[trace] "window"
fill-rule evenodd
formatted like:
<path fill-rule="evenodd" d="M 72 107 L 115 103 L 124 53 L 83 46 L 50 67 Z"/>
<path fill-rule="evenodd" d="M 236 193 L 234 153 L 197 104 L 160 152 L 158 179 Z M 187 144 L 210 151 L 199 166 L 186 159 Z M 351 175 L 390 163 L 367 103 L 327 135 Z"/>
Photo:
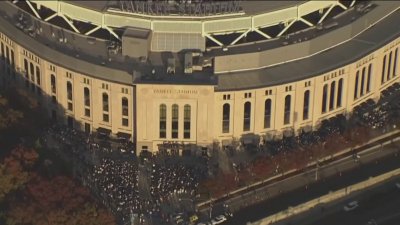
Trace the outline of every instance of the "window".
<path fill-rule="evenodd" d="M 391 79 L 390 78 L 391 67 L 392 57 L 392 50 L 389 54 L 388 64 L 387 75 L 387 80 Z"/>
<path fill-rule="evenodd" d="M 364 95 L 364 91 L 365 87 L 364 89 L 365 81 L 365 75 L 366 67 L 363 67 L 361 75 L 361 82 L 360 93 L 360 97 Z"/>
<path fill-rule="evenodd" d="M 381 84 L 383 84 L 385 80 L 384 81 L 385 76 L 386 62 L 386 54 L 383 59 L 382 72 L 381 80 Z"/>
<path fill-rule="evenodd" d="M 122 126 L 128 127 L 129 126 L 129 122 L 128 118 L 122 118 Z"/>
<path fill-rule="evenodd" d="M 170 137 L 174 138 L 178 138 L 178 122 L 179 116 L 178 118 L 179 108 L 177 104 L 173 104 L 172 107 L 172 136 Z"/>
<path fill-rule="evenodd" d="M 90 109 L 89 108 L 85 108 L 85 115 L 86 117 L 90 117 Z"/>
<path fill-rule="evenodd" d="M 73 96 L 72 87 L 72 83 L 69 81 L 67 81 L 67 96 L 68 100 L 71 100 L 72 102 Z"/>
<path fill-rule="evenodd" d="M 4 59 L 4 54 L 5 56 L 4 51 L 4 45 L 2 41 L 1 43 L 1 55 Z"/>
<path fill-rule="evenodd" d="M 161 104 L 160 107 L 159 111 L 160 111 L 159 117 L 160 117 L 159 126 L 160 134 L 159 132 L 159 137 L 162 138 L 166 138 L 166 106 L 165 104 Z"/>
<path fill-rule="evenodd" d="M 327 110 L 327 100 L 328 86 L 326 83 L 323 87 L 322 103 L 322 113 L 325 113 Z"/>
<path fill-rule="evenodd" d="M 123 97 L 122 100 L 121 105 L 122 103 L 122 115 L 124 116 L 128 116 L 128 99 L 125 97 Z"/>
<path fill-rule="evenodd" d="M 15 68 L 15 57 L 14 52 L 15 51 L 11 50 L 11 65 L 14 70 Z"/>
<path fill-rule="evenodd" d="M 271 126 L 271 115 L 272 103 L 271 99 L 267 99 L 265 100 L 264 113 L 264 128 L 270 128 Z"/>
<path fill-rule="evenodd" d="M 6 50 L 5 55 L 6 53 L 7 66 L 10 65 L 9 51 L 9 49 L 7 45 L 6 46 Z"/>
<path fill-rule="evenodd" d="M 337 107 L 341 107 L 342 103 L 342 96 L 343 82 L 343 78 L 341 78 L 340 80 L 339 78 L 338 85 L 337 99 L 337 103 L 336 105 Z"/>
<path fill-rule="evenodd" d="M 24 59 L 24 67 L 26 78 L 27 79 L 29 79 L 28 72 L 28 63 L 27 59 Z"/>
<path fill-rule="evenodd" d="M 129 122 L 128 118 L 122 118 L 122 126 L 127 127 L 129 126 Z"/>
<path fill-rule="evenodd" d="M 371 85 L 370 87 L 372 69 L 372 64 L 370 63 L 368 67 L 367 77 L 366 92 L 367 93 L 371 92 L 370 91 Z"/>
<path fill-rule="evenodd" d="M 191 120 L 191 106 L 189 105 L 185 105 L 184 108 L 184 139 L 190 139 Z"/>
<path fill-rule="evenodd" d="M 354 95 L 354 100 L 358 98 L 358 90 L 359 76 L 359 71 L 357 71 L 355 80 Z"/>
<path fill-rule="evenodd" d="M 34 67 L 33 63 L 30 63 L 30 69 L 31 79 L 33 83 L 34 81 Z"/>
<path fill-rule="evenodd" d="M 244 107 L 244 116 L 243 127 L 243 131 L 248 131 L 250 130 L 251 108 L 251 103 L 249 102 L 245 102 Z"/>
<path fill-rule="evenodd" d="M 308 90 L 307 89 L 304 93 L 303 110 L 303 120 L 307 120 L 309 117 L 309 105 L 310 91 Z"/>
<path fill-rule="evenodd" d="M 68 102 L 67 106 L 68 104 L 68 109 L 69 111 L 73 111 L 73 106 L 72 102 Z M 54 96 L 53 95 L 53 97 L 54 97 Z"/>
<path fill-rule="evenodd" d="M 85 106 L 90 107 L 90 93 L 89 88 L 85 87 L 84 90 L 84 102 Z"/>
<path fill-rule="evenodd" d="M 103 112 L 103 122 L 109 122 L 109 115 L 108 114 L 104 114 Z"/>
<path fill-rule="evenodd" d="M 335 105 L 334 102 L 335 95 L 336 83 L 334 80 L 331 84 L 330 89 L 330 95 L 329 110 L 333 110 Z"/>
<path fill-rule="evenodd" d="M 227 103 L 226 102 L 223 106 L 222 125 L 222 133 L 229 133 L 230 123 L 230 105 Z"/>
<path fill-rule="evenodd" d="M 398 57 L 398 48 L 396 48 L 394 57 L 393 68 L 393 72 L 392 76 L 395 77 L 397 73 L 397 69 Z"/>
<path fill-rule="evenodd" d="M 287 95 L 285 98 L 284 113 L 284 125 L 286 125 L 290 123 L 290 119 L 291 107 L 291 95 Z"/>
<path fill-rule="evenodd" d="M 37 65 L 36 68 L 36 81 L 38 86 L 42 85 L 41 84 L 41 80 L 40 75 L 41 77 L 40 73 L 40 69 Z"/>
<path fill-rule="evenodd" d="M 103 93 L 102 95 L 103 111 L 108 112 L 109 110 L 109 100 L 108 95 L 107 93 Z"/>
<path fill-rule="evenodd" d="M 51 92 L 54 94 L 56 94 L 56 79 L 54 74 L 51 74 Z"/>

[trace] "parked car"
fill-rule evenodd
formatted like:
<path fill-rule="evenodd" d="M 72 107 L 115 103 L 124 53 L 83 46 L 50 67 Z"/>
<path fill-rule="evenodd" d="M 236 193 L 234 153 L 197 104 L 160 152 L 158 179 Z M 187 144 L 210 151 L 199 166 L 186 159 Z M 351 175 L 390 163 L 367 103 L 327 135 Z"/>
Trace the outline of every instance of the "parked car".
<path fill-rule="evenodd" d="M 220 215 L 216 217 L 211 221 L 213 225 L 219 224 L 222 223 L 228 219 L 223 215 Z"/>
<path fill-rule="evenodd" d="M 346 211 L 351 211 L 355 209 L 359 206 L 358 203 L 358 201 L 353 201 L 348 203 L 342 208 Z"/>

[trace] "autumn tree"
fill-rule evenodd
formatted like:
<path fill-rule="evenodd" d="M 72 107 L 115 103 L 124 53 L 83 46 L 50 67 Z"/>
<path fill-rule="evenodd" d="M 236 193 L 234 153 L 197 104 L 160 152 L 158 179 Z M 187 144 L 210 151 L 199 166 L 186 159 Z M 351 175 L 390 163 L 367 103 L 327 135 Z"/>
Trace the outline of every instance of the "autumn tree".
<path fill-rule="evenodd" d="M 6 215 L 8 225 L 26 225 L 30 224 L 35 225 L 96 225 L 111 225 L 115 224 L 114 219 L 110 213 L 104 209 L 97 206 L 91 197 L 87 189 L 79 185 L 73 180 L 64 176 L 59 176 L 49 179 L 37 175 L 30 181 L 20 197 L 16 197 L 10 204 L 10 208 Z"/>
<path fill-rule="evenodd" d="M 2 96 L 0 96 L 0 130 L 7 128 L 11 126 L 17 122 L 22 118 L 23 118 L 23 113 L 17 110 L 12 109 L 9 105 L 8 100 Z"/>
<path fill-rule="evenodd" d="M 35 150 L 22 147 L 23 146 L 18 146 L 12 150 L 10 154 L 6 157 L 0 165 L 0 202 L 4 199 L 7 194 L 18 189 L 29 181 L 31 174 L 30 170 L 36 161 L 38 156 Z"/>

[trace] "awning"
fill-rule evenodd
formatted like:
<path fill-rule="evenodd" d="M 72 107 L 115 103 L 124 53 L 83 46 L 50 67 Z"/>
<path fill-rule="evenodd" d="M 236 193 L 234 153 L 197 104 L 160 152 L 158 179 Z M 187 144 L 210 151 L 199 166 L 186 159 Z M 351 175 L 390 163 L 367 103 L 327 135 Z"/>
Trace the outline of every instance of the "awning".
<path fill-rule="evenodd" d="M 127 133 L 121 132 L 119 132 L 116 134 L 118 138 L 128 140 L 130 140 L 131 136 L 132 135 Z"/>
<path fill-rule="evenodd" d="M 97 132 L 104 135 L 108 135 L 106 136 L 110 135 L 111 131 L 110 129 L 102 128 L 104 127 L 99 127 L 98 129 L 97 127 Z"/>

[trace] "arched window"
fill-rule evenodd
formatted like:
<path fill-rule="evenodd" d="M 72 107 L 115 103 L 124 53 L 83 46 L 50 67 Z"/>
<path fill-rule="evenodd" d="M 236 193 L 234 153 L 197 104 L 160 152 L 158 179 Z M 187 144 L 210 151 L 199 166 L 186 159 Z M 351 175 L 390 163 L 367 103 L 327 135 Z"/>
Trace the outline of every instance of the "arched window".
<path fill-rule="evenodd" d="M 29 79 L 28 72 L 29 74 L 28 67 L 28 63 L 27 59 L 24 59 L 24 67 L 26 79 Z"/>
<path fill-rule="evenodd" d="M 265 100 L 264 115 L 264 128 L 270 128 L 271 126 L 271 117 L 272 105 L 272 101 L 271 99 L 267 99 Z"/>
<path fill-rule="evenodd" d="M 391 73 L 390 75 L 391 70 L 392 56 L 392 50 L 389 54 L 388 64 L 387 75 L 387 80 L 391 79 L 390 78 Z"/>
<path fill-rule="evenodd" d="M 334 101 L 335 95 L 336 83 L 334 80 L 331 84 L 330 89 L 330 95 L 329 110 L 333 110 L 335 105 Z"/>
<path fill-rule="evenodd" d="M 337 107 L 341 107 L 342 105 L 342 100 L 343 84 L 343 78 L 341 78 L 340 80 L 339 78 L 338 85 L 337 99 L 337 103 L 336 105 Z"/>
<path fill-rule="evenodd" d="M 102 95 L 103 111 L 108 112 L 109 110 L 109 98 L 108 94 L 104 92 Z"/>
<path fill-rule="evenodd" d="M 41 78 L 40 69 L 37 65 L 36 67 L 36 81 L 39 86 L 41 85 L 41 79 L 40 76 Z"/>
<path fill-rule="evenodd" d="M 123 97 L 122 100 L 121 105 L 122 103 L 122 115 L 124 116 L 128 116 L 128 110 L 129 112 L 128 107 L 128 99 L 125 97 Z"/>
<path fill-rule="evenodd" d="M 383 84 L 385 80 L 385 76 L 386 64 L 386 54 L 383 59 L 382 69 L 381 84 Z"/>
<path fill-rule="evenodd" d="M 73 98 L 72 85 L 73 84 L 69 81 L 67 81 L 67 96 L 68 100 L 71 100 L 72 102 Z"/>
<path fill-rule="evenodd" d="M 303 110 L 303 120 L 307 120 L 309 117 L 309 105 L 310 91 L 308 90 L 307 89 L 304 93 Z"/>
<path fill-rule="evenodd" d="M 85 106 L 88 106 L 89 108 L 90 104 L 90 93 L 89 88 L 85 87 L 84 90 L 84 102 Z"/>
<path fill-rule="evenodd" d="M 222 132 L 225 133 L 229 133 L 230 125 L 230 105 L 227 103 L 226 102 L 223 106 L 222 125 Z"/>
<path fill-rule="evenodd" d="M 160 113 L 159 116 L 159 137 L 162 138 L 166 138 L 166 106 L 165 104 L 161 104 L 159 108 Z"/>
<path fill-rule="evenodd" d="M 359 71 L 357 71 L 355 80 L 354 95 L 354 100 L 358 98 L 358 90 L 359 76 Z"/>
<path fill-rule="evenodd" d="M 364 86 L 365 82 L 365 72 L 366 68 L 364 67 L 363 67 L 361 75 L 361 81 L 360 92 L 360 96 L 361 98 L 364 94 L 364 90 L 365 90 Z"/>
<path fill-rule="evenodd" d="M 244 107 L 244 114 L 243 127 L 243 131 L 248 131 L 250 130 L 251 114 L 251 103 L 249 102 L 245 102 Z"/>
<path fill-rule="evenodd" d="M 15 58 L 14 51 L 13 50 L 9 51 L 11 52 L 11 57 L 10 55 L 11 59 L 11 65 L 14 70 L 15 68 Z"/>
<path fill-rule="evenodd" d="M 369 93 L 371 88 L 371 83 L 370 85 L 371 80 L 372 66 L 371 62 L 368 67 L 367 77 L 366 92 L 367 93 Z"/>
<path fill-rule="evenodd" d="M 290 123 L 291 106 L 291 95 L 287 95 L 285 98 L 284 111 L 284 125 L 286 125 Z"/>
<path fill-rule="evenodd" d="M 173 104 L 172 107 L 172 133 L 171 137 L 174 138 L 178 138 L 178 134 L 179 124 L 178 122 L 179 118 L 179 108 L 177 104 Z"/>
<path fill-rule="evenodd" d="M 54 94 L 56 94 L 56 79 L 54 74 L 51 74 L 51 92 Z"/>
<path fill-rule="evenodd" d="M 6 52 L 6 58 L 7 64 L 9 67 L 10 63 L 10 55 L 8 46 L 6 46 L 6 50 L 5 54 Z"/>
<path fill-rule="evenodd" d="M 191 106 L 186 104 L 184 107 L 184 139 L 190 139 L 191 120 Z"/>
<path fill-rule="evenodd" d="M 322 113 L 325 113 L 327 110 L 327 98 L 328 90 L 328 86 L 326 83 L 323 87 L 322 103 Z"/>
<path fill-rule="evenodd" d="M 3 60 L 4 58 L 4 54 L 5 56 L 4 51 L 4 45 L 2 41 L 1 44 L 1 54 Z"/>
<path fill-rule="evenodd" d="M 34 81 L 34 67 L 33 63 L 30 63 L 30 69 L 31 79 L 33 83 Z"/>
<path fill-rule="evenodd" d="M 395 51 L 394 60 L 393 71 L 393 75 L 391 76 L 395 77 L 397 73 L 398 57 L 398 46 Z"/>

